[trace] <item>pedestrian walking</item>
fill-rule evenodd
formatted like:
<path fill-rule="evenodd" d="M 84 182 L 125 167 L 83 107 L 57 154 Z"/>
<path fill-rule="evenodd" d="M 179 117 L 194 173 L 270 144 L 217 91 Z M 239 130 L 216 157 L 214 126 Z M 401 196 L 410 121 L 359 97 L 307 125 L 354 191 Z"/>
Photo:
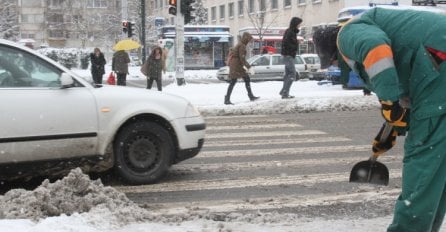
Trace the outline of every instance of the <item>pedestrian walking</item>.
<path fill-rule="evenodd" d="M 294 96 L 289 95 L 290 88 L 297 76 L 295 65 L 295 59 L 297 52 L 299 43 L 298 45 L 297 35 L 299 31 L 300 24 L 302 23 L 302 19 L 298 17 L 293 17 L 290 21 L 289 27 L 286 30 L 283 36 L 282 42 L 281 55 L 283 56 L 285 67 L 285 72 L 283 82 L 283 86 L 279 94 L 282 96 L 282 99 L 294 98 Z"/>
<path fill-rule="evenodd" d="M 117 79 L 117 85 L 126 86 L 126 77 L 128 73 L 128 63 L 130 63 L 130 59 L 128 53 L 123 50 L 119 50 L 113 54 L 112 65 L 112 70 L 116 73 Z"/>
<path fill-rule="evenodd" d="M 163 53 L 163 49 L 160 47 L 156 46 L 152 51 L 148 58 L 143 66 L 146 70 L 145 69 L 145 73 L 147 73 L 147 89 L 151 89 L 152 87 L 153 81 L 155 81 L 156 82 L 158 91 L 162 91 L 162 72 L 164 72 L 165 74 L 166 68 L 165 61 Z"/>
<path fill-rule="evenodd" d="M 388 228 L 387 232 L 439 232 L 446 210 L 446 67 L 446 17 L 438 14 L 422 11 L 373 8 L 339 28 L 327 28 L 314 33 L 313 40 L 321 60 L 321 67 L 324 68 L 334 60 L 345 62 L 360 75 L 369 89 L 376 94 L 381 104 L 381 112 L 385 120 L 394 127 L 392 133 L 407 134 L 405 141 L 402 177 L 402 190 L 395 204 L 393 221 Z M 395 142 L 395 136 L 388 136 L 391 141 L 375 142 L 373 147 L 378 152 L 384 152 L 391 148 Z"/>
<path fill-rule="evenodd" d="M 253 101 L 257 100 L 259 97 L 253 95 L 250 83 L 250 78 L 247 72 L 247 70 L 251 68 L 251 66 L 246 60 L 246 52 L 247 54 L 246 48 L 247 44 L 253 40 L 253 38 L 251 34 L 245 31 L 235 47 L 231 49 L 228 60 L 229 69 L 229 75 L 230 81 L 224 101 L 224 104 L 231 104 L 230 97 L 234 87 L 238 79 L 241 78 L 244 80 L 249 99 Z"/>
<path fill-rule="evenodd" d="M 104 57 L 104 55 L 99 48 L 94 48 L 93 53 L 90 54 L 91 68 L 92 77 L 95 84 L 102 84 L 103 78 L 104 73 L 105 75 L 105 71 L 104 67 L 106 63 L 106 61 Z"/>

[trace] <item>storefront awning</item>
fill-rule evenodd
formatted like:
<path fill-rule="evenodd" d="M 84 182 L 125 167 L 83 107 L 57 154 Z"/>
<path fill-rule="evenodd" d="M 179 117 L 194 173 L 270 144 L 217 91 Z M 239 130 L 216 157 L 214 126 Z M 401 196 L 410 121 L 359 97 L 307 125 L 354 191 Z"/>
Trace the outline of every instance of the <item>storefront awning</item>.
<path fill-rule="evenodd" d="M 283 37 L 284 36 L 263 36 L 263 41 L 282 41 Z M 260 40 L 259 36 L 257 35 L 253 35 L 254 40 Z M 300 36 L 297 36 L 297 39 L 300 40 L 304 40 L 304 38 Z"/>

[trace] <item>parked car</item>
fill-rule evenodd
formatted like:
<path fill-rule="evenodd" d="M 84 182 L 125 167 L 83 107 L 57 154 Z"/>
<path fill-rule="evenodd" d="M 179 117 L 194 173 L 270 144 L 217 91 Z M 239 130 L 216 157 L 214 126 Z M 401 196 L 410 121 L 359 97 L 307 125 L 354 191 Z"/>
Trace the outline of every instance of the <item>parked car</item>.
<path fill-rule="evenodd" d="M 310 72 L 315 72 L 319 71 L 321 67 L 320 60 L 319 56 L 316 54 L 301 54 L 300 56 L 302 57 L 304 61 L 307 66 L 307 70 Z"/>
<path fill-rule="evenodd" d="M 318 55 L 316 54 L 303 54 L 299 55 L 303 58 L 307 67 L 307 74 L 306 78 L 310 79 L 311 80 L 322 80 L 326 78 L 326 74 L 328 74 L 323 70 L 321 70 L 320 59 Z"/>
<path fill-rule="evenodd" d="M 144 184 L 156 182 L 165 174 L 171 165 L 195 156 L 203 146 L 206 122 L 193 105 L 184 98 L 156 91 L 149 91 L 145 89 L 119 86 L 93 85 L 54 61 L 30 49 L 6 40 L 0 40 L 0 107 L 2 111 L 0 115 L 0 181 L 6 181 L 31 178 L 35 176 L 58 176 L 68 173 L 71 168 L 80 167 L 85 172 L 102 172 L 113 168 L 129 184 Z"/>
<path fill-rule="evenodd" d="M 283 80 L 284 74 L 285 69 L 284 62 L 282 55 L 278 54 L 264 54 L 260 55 L 256 55 L 246 60 L 254 69 L 254 75 L 249 74 L 252 81 L 271 80 Z M 296 77 L 296 80 L 301 76 L 307 73 L 305 64 L 303 60 L 300 56 L 296 56 L 295 63 L 296 70 L 298 74 Z M 217 79 L 224 81 L 229 81 L 229 66 L 221 67 L 217 72 Z"/>

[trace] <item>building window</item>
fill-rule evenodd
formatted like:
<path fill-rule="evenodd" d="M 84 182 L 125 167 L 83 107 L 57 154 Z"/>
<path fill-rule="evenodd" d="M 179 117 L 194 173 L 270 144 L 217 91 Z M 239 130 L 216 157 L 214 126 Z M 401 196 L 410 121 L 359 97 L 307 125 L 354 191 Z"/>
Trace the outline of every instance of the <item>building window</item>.
<path fill-rule="evenodd" d="M 298 5 L 305 5 L 306 4 L 306 0 L 298 0 Z"/>
<path fill-rule="evenodd" d="M 220 20 L 224 20 L 225 16 L 225 5 L 220 5 L 219 10 L 219 12 Z"/>
<path fill-rule="evenodd" d="M 320 4 L 321 2 L 321 0 L 312 0 L 312 3 L 315 4 Z"/>
<path fill-rule="evenodd" d="M 245 1 L 242 0 L 238 1 L 238 12 L 239 16 L 243 16 L 244 14 L 244 2 Z"/>
<path fill-rule="evenodd" d="M 278 0 L 271 0 L 271 9 L 278 9 Z"/>
<path fill-rule="evenodd" d="M 53 8 L 62 8 L 64 0 L 51 0 L 49 4 L 50 4 L 49 6 Z"/>
<path fill-rule="evenodd" d="M 284 6 L 285 8 L 290 7 L 291 7 L 291 0 L 284 0 Z"/>
<path fill-rule="evenodd" d="M 232 2 L 228 4 L 228 16 L 229 18 L 233 18 L 234 16 L 234 3 Z"/>
<path fill-rule="evenodd" d="M 21 22 L 24 23 L 42 23 L 44 22 L 43 17 L 43 15 L 26 14 L 23 14 L 21 17 Z"/>
<path fill-rule="evenodd" d="M 254 13 L 254 9 L 255 11 L 254 6 L 254 0 L 248 0 L 248 13 Z"/>
<path fill-rule="evenodd" d="M 107 6 L 107 0 L 88 0 L 87 5 L 88 8 L 106 8 Z"/>
<path fill-rule="evenodd" d="M 216 7 L 212 7 L 211 10 L 211 21 L 216 21 Z"/>
<path fill-rule="evenodd" d="M 259 0 L 259 10 L 263 12 L 266 11 L 266 0 Z"/>
<path fill-rule="evenodd" d="M 52 14 L 54 15 L 50 15 L 48 18 L 48 21 L 51 23 L 63 23 L 64 21 L 63 15 L 61 14 Z"/>

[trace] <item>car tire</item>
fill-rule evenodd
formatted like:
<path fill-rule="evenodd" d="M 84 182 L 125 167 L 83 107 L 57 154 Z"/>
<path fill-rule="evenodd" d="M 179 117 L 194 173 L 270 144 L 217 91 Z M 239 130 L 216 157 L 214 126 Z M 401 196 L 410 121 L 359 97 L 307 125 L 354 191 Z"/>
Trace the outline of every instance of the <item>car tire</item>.
<path fill-rule="evenodd" d="M 157 123 L 144 121 L 138 121 L 124 127 L 119 133 L 114 142 L 115 165 L 114 167 L 117 173 L 129 184 L 150 184 L 156 182 L 165 175 L 171 164 L 174 151 L 174 147 L 172 139 L 168 131 Z"/>

